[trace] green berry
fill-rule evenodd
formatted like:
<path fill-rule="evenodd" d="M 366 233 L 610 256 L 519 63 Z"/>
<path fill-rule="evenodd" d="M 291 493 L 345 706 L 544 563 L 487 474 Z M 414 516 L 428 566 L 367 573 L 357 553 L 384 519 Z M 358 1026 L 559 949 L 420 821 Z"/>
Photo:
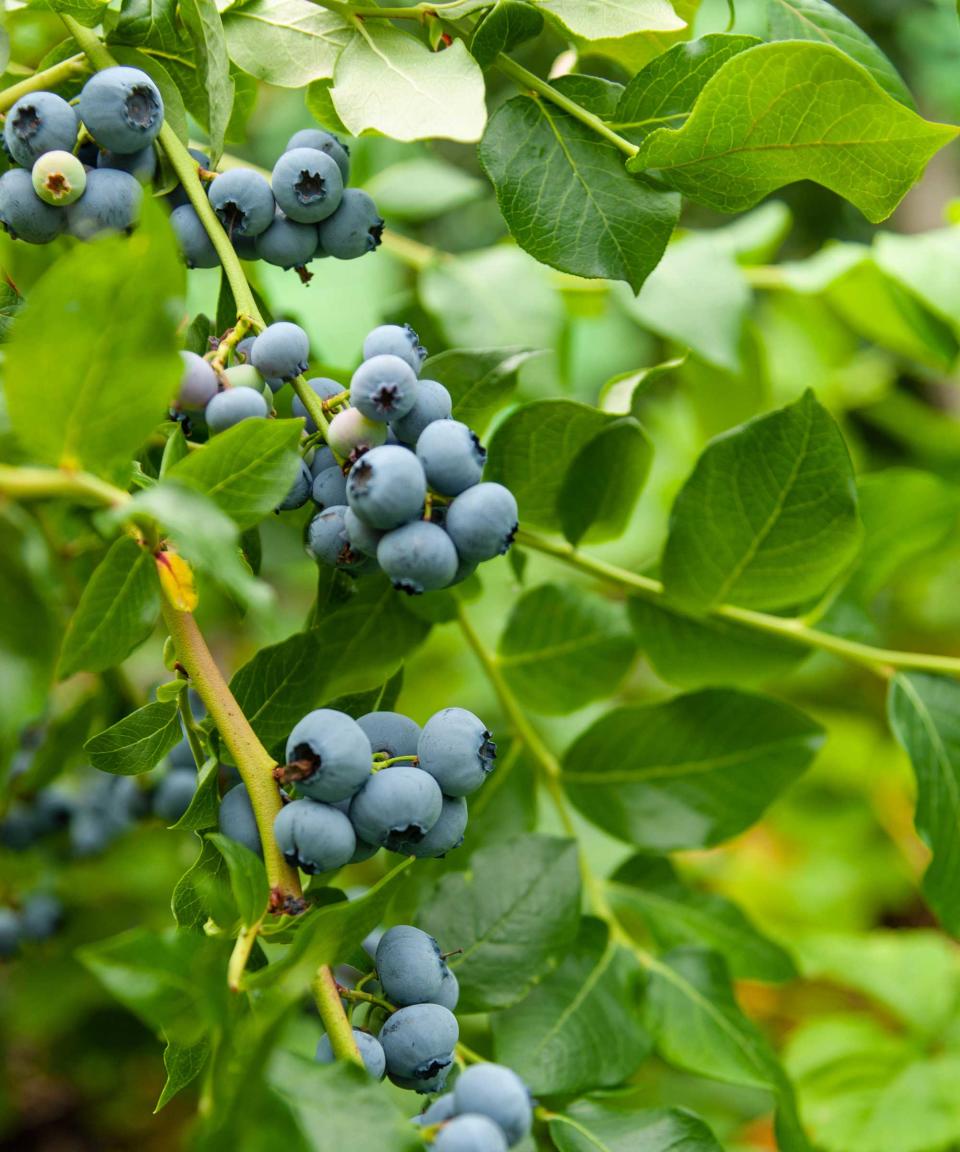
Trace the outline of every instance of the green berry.
<path fill-rule="evenodd" d="M 37 195 L 43 201 L 54 206 L 64 206 L 72 203 L 79 199 L 86 187 L 86 171 L 80 160 L 70 152 L 57 150 L 44 153 L 35 163 L 32 170 L 32 182 Z"/>

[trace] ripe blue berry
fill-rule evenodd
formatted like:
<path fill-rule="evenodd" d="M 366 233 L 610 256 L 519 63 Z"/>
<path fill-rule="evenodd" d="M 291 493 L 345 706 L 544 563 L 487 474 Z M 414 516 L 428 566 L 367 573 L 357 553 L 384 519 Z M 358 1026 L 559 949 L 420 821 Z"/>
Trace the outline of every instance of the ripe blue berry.
<path fill-rule="evenodd" d="M 153 796 L 153 812 L 167 824 L 175 824 L 186 812 L 196 792 L 197 776 L 195 768 L 172 768 L 160 782 Z"/>
<path fill-rule="evenodd" d="M 417 376 L 410 364 L 395 355 L 378 355 L 363 362 L 353 375 L 350 386 L 350 403 L 370 419 L 385 422 L 401 418 L 413 408 L 417 395 Z"/>
<path fill-rule="evenodd" d="M 420 728 L 413 720 L 399 713 L 390 711 L 377 711 L 361 716 L 357 722 L 367 735 L 374 753 L 384 753 L 387 758 L 416 755 Z"/>
<path fill-rule="evenodd" d="M 413 926 L 401 925 L 389 929 L 382 937 L 377 947 L 375 961 L 378 976 L 386 998 L 395 1005 L 400 1006 L 433 1002 L 440 991 L 446 966 L 438 943 L 433 937 Z"/>
<path fill-rule="evenodd" d="M 456 496 L 479 483 L 486 458 L 486 452 L 475 433 L 465 424 L 451 420 L 435 421 L 427 427 L 417 441 L 416 453 L 423 466 L 431 489 L 445 496 Z"/>
<path fill-rule="evenodd" d="M 433 1152 L 506 1152 L 509 1147 L 505 1133 L 495 1122 L 485 1115 L 473 1113 L 459 1114 L 443 1126 L 433 1144 Z"/>
<path fill-rule="evenodd" d="M 0 222 L 12 237 L 34 244 L 45 244 L 53 240 L 63 231 L 67 221 L 67 214 L 42 201 L 35 192 L 30 172 L 15 167 L 0 175 Z"/>
<path fill-rule="evenodd" d="M 386 1061 L 382 1046 L 377 1038 L 368 1033 L 355 1028 L 353 1034 L 367 1073 L 376 1080 L 383 1080 L 386 1069 Z M 316 1050 L 316 1062 L 327 1064 L 335 1062 L 335 1058 L 329 1036 L 325 1033 L 318 1043 Z"/>
<path fill-rule="evenodd" d="M 396 850 L 403 855 L 412 855 L 418 858 L 438 858 L 460 846 L 463 841 L 468 818 L 468 810 L 465 798 L 444 796 L 439 819 L 421 840 L 400 844 Z"/>
<path fill-rule="evenodd" d="M 293 510 L 302 507 L 310 497 L 313 480 L 309 467 L 301 460 L 297 475 L 286 497 L 278 506 L 278 510 L 283 511 Z"/>
<path fill-rule="evenodd" d="M 33 806 L 33 814 L 37 830 L 40 835 L 48 835 L 67 827 L 77 807 L 76 801 L 70 796 L 55 788 L 46 788 L 36 796 Z"/>
<path fill-rule="evenodd" d="M 0 958 L 8 958 L 15 955 L 19 949 L 20 937 L 20 923 L 19 918 L 12 908 L 0 906 Z"/>
<path fill-rule="evenodd" d="M 309 555 L 319 562 L 349 572 L 358 572 L 369 564 L 369 558 L 362 553 L 352 549 L 345 527 L 344 519 L 347 508 L 343 506 L 333 506 L 323 510 L 311 520 L 307 528 L 306 541 L 306 549 Z"/>
<path fill-rule="evenodd" d="M 322 445 L 315 449 L 310 465 L 311 474 L 314 478 L 328 468 L 337 464 L 336 458 L 329 447 Z"/>
<path fill-rule="evenodd" d="M 226 793 L 221 800 L 219 810 L 219 830 L 225 836 L 238 842 L 262 857 L 262 849 L 260 837 L 248 792 L 245 785 L 239 784 Z"/>
<path fill-rule="evenodd" d="M 372 758 L 370 742 L 356 721 L 344 713 L 329 709 L 318 709 L 309 713 L 297 723 L 287 739 L 286 756 L 288 763 L 302 762 L 309 772 L 298 784 L 299 790 L 313 799 L 330 803 L 348 798 L 358 791 L 370 778 Z"/>
<path fill-rule="evenodd" d="M 350 170 L 349 149 L 336 135 L 321 129 L 305 129 L 297 132 L 290 139 L 285 148 L 287 152 L 302 148 L 318 150 L 327 154 L 336 162 L 340 171 L 343 187 L 348 183 Z"/>
<path fill-rule="evenodd" d="M 451 969 L 446 968 L 440 990 L 434 1002 L 448 1008 L 451 1012 L 455 1011 L 459 998 L 460 991 L 457 977 Z"/>
<path fill-rule="evenodd" d="M 296 148 L 282 154 L 273 169 L 271 182 L 275 198 L 281 209 L 293 220 L 305 223 L 317 223 L 331 216 L 339 206 L 343 193 L 343 182 L 339 167 L 334 159 L 323 151 L 307 148 Z"/>
<path fill-rule="evenodd" d="M 83 124 L 101 147 L 119 153 L 135 153 L 152 143 L 159 133 L 163 123 L 164 107 L 160 92 L 153 80 L 145 72 L 134 68 L 119 66 L 99 71 L 85 84 L 80 96 L 78 111 Z"/>
<path fill-rule="evenodd" d="M 149 184 L 153 179 L 157 169 L 157 159 L 155 147 L 151 144 L 134 153 L 123 154 L 106 150 L 98 151 L 96 163 L 96 167 L 101 169 L 106 168 L 115 169 L 127 172 L 144 185 Z"/>
<path fill-rule="evenodd" d="M 448 586 L 456 574 L 459 562 L 456 550 L 448 535 L 435 524 L 420 520 L 415 520 L 385 534 L 378 545 L 377 560 L 396 588 L 410 594 L 418 594 Z"/>
<path fill-rule="evenodd" d="M 330 422 L 327 438 L 330 448 L 344 458 L 351 456 L 354 452 L 360 452 L 384 444 L 388 433 L 387 425 L 367 419 L 357 408 L 348 408 L 336 414 Z"/>
<path fill-rule="evenodd" d="M 247 336 L 240 340 L 236 345 L 234 349 L 234 356 L 237 361 L 241 363 L 248 363 L 253 344 L 256 338 L 255 336 Z"/>
<path fill-rule="evenodd" d="M 253 237 L 265 232 L 274 221 L 276 205 L 270 186 L 264 177 L 250 169 L 236 168 L 216 176 L 209 186 L 207 192 L 209 200 L 229 236 Z"/>
<path fill-rule="evenodd" d="M 379 326 L 370 332 L 364 341 L 363 348 L 363 359 L 368 360 L 380 355 L 394 355 L 407 362 L 418 376 L 428 351 L 420 344 L 418 335 L 410 325 L 387 325 Z"/>
<path fill-rule="evenodd" d="M 180 250 L 185 262 L 189 268 L 213 268 L 219 266 L 219 257 L 206 230 L 192 205 L 188 203 L 175 208 L 170 217 L 170 222 L 177 239 Z"/>
<path fill-rule="evenodd" d="M 368 525 L 355 514 L 352 509 L 348 508 L 345 514 L 345 528 L 351 547 L 365 556 L 375 558 L 380 540 L 384 533 Z"/>
<path fill-rule="evenodd" d="M 351 822 L 344 813 L 329 805 L 309 799 L 300 799 L 285 805 L 276 816 L 274 823 L 274 835 L 278 846 L 287 862 L 309 874 L 338 870 L 350 861 L 356 847 L 356 838 Z"/>
<path fill-rule="evenodd" d="M 435 1091 L 442 1087 L 453 1061 L 453 1055 L 459 1036 L 459 1030 L 456 1019 L 450 1011 L 437 1004 L 418 1004 L 402 1008 L 390 1016 L 381 1030 L 379 1038 L 385 1054 L 387 1071 L 392 1080 L 421 1092 Z"/>
<path fill-rule="evenodd" d="M 350 818 L 359 836 L 368 843 L 374 843 L 395 851 L 398 845 L 423 839 L 440 817 L 443 797 L 439 787 L 432 777 L 418 768 L 397 764 L 370 775 L 367 782 L 354 798 L 350 808 Z"/>
<path fill-rule="evenodd" d="M 346 479 L 339 465 L 335 465 L 319 473 L 312 481 L 312 500 L 321 508 L 326 508 L 345 505 L 346 499 Z"/>
<path fill-rule="evenodd" d="M 414 454 L 399 446 L 385 445 L 367 451 L 351 468 L 347 481 L 347 497 L 349 505 L 358 517 L 374 528 L 389 530 L 405 524 L 421 513 L 426 493 L 426 481 L 422 467 Z"/>
<path fill-rule="evenodd" d="M 329 399 L 343 391 L 343 386 L 331 379 L 323 377 L 316 377 L 306 380 L 307 385 L 318 397 L 321 401 Z M 293 417 L 300 417 L 305 419 L 305 430 L 310 433 L 316 432 L 318 428 L 299 397 L 295 395 L 292 401 L 291 409 Z"/>
<path fill-rule="evenodd" d="M 286 269 L 304 266 L 311 261 L 316 251 L 318 241 L 316 228 L 312 224 L 296 222 L 281 213 L 277 213 L 271 225 L 255 239 L 255 250 L 258 257 L 268 263 Z"/>
<path fill-rule="evenodd" d="M 69 233 L 79 239 L 88 240 L 104 232 L 128 232 L 138 221 L 144 190 L 132 175 L 111 168 L 87 172 L 86 186 L 82 196 L 67 208 L 66 214 Z"/>
<path fill-rule="evenodd" d="M 34 189 L 40 199 L 54 206 L 65 206 L 79 199 L 86 187 L 86 172 L 80 160 L 71 153 L 57 150 L 45 153 L 34 163 L 31 174 Z"/>
<path fill-rule="evenodd" d="M 452 1093 L 447 1093 L 433 1101 L 419 1116 L 413 1118 L 414 1124 L 425 1127 L 440 1124 L 454 1117 L 454 1103 Z"/>
<path fill-rule="evenodd" d="M 54 150 L 72 151 L 76 143 L 78 127 L 77 116 L 73 108 L 59 96 L 50 92 L 40 91 L 21 96 L 8 111 L 4 125 L 4 142 L 9 153 L 18 164 L 29 169 L 43 153 Z"/>
<path fill-rule="evenodd" d="M 491 738 L 491 734 L 480 719 L 465 709 L 455 707 L 445 709 L 432 716 L 423 727 L 418 744 L 419 766 L 434 777 L 446 796 L 466 796 L 479 788 L 495 765 L 496 747 Z"/>
<path fill-rule="evenodd" d="M 232 387 L 214 396 L 205 409 L 205 419 L 212 436 L 248 419 L 262 419 L 267 417 L 269 410 L 267 403 L 261 393 L 249 387 Z"/>
<path fill-rule="evenodd" d="M 24 902 L 20 917 L 20 930 L 22 938 L 34 941 L 41 941 L 55 934 L 63 922 L 63 906 L 60 900 L 52 894 L 43 892 L 34 894 Z"/>
<path fill-rule="evenodd" d="M 510 1147 L 520 1142 L 530 1131 L 533 1119 L 529 1092 L 521 1079 L 510 1068 L 492 1063 L 470 1065 L 459 1077 L 454 1089 L 455 1108 L 458 1115 L 473 1113 L 484 1115 L 496 1123 L 503 1131 Z"/>
<path fill-rule="evenodd" d="M 278 322 L 268 326 L 256 338 L 251 350 L 250 361 L 266 379 L 290 380 L 306 371 L 309 354 L 309 340 L 305 331 L 297 325 L 289 322 Z"/>
<path fill-rule="evenodd" d="M 402 443 L 414 446 L 426 428 L 434 422 L 449 419 L 452 413 L 452 400 L 448 391 L 440 382 L 421 378 L 418 382 L 416 398 L 413 408 L 402 418 L 391 420 L 391 429 Z"/>
<path fill-rule="evenodd" d="M 455 545 L 461 559 L 470 562 L 480 562 L 505 553 L 511 545 L 518 527 L 518 513 L 516 500 L 508 489 L 497 483 L 479 483 L 455 498 L 447 510 L 445 527 Z"/>
<path fill-rule="evenodd" d="M 190 351 L 182 350 L 180 354 L 184 367 L 176 402 L 177 407 L 194 411 L 202 411 L 218 392 L 219 384 L 216 373 L 209 363 L 200 356 Z"/>
<path fill-rule="evenodd" d="M 346 188 L 343 192 L 340 204 L 336 212 L 321 223 L 319 227 L 320 246 L 325 253 L 337 259 L 354 259 L 374 250 L 380 245 L 384 224 L 371 197 L 359 189 Z"/>

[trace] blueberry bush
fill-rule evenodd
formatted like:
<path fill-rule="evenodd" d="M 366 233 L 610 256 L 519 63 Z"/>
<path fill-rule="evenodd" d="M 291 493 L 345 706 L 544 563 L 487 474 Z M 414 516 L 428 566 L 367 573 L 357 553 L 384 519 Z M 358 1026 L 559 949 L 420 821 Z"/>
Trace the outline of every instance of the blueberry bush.
<path fill-rule="evenodd" d="M 956 7 L 792 0 L 429 0 L 393 6 L 326 0 L 29 0 L 7 6 L 1 38 L 0 266 L 0 1148 L 364 1152 L 932 1152 L 960 1148 L 960 652 L 959 195 Z"/>

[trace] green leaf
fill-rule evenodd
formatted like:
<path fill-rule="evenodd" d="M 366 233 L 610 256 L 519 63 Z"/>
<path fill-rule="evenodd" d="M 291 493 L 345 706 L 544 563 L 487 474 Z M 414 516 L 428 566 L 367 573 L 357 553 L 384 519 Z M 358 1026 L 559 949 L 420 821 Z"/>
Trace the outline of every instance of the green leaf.
<path fill-rule="evenodd" d="M 665 1060 L 681 1068 L 725 1082 L 763 1088 L 774 1094 L 778 1105 L 776 1124 L 777 1146 L 783 1152 L 809 1152 L 809 1145 L 798 1120 L 791 1086 L 765 1038 L 738 1008 L 723 960 L 714 953 L 691 949 L 677 949 L 655 962 L 651 968 L 646 1003 L 646 1021 Z"/>
<path fill-rule="evenodd" d="M 154 1115 L 167 1105 L 176 1095 L 191 1083 L 202 1070 L 206 1063 L 210 1053 L 210 1042 L 206 1037 L 194 1044 L 186 1047 L 175 1042 L 168 1042 L 164 1055 L 164 1063 L 167 1074 L 167 1079 L 154 1111 Z"/>
<path fill-rule="evenodd" d="M 56 13 L 70 16 L 83 26 L 93 27 L 100 23 L 103 19 L 105 11 L 109 6 L 108 0 L 42 0 L 35 7 L 48 8 Z"/>
<path fill-rule="evenodd" d="M 517 499 L 522 523 L 555 530 L 562 527 L 575 540 L 583 536 L 585 524 L 596 524 L 597 536 L 608 538 L 618 535 L 626 525 L 649 467 L 652 450 L 643 428 L 630 417 L 616 416 L 572 400 L 546 400 L 530 402 L 512 412 L 497 428 L 491 442 L 485 477 L 508 486 Z M 590 469 L 589 487 L 583 488 L 584 473 Z"/>
<path fill-rule="evenodd" d="M 788 639 L 766 635 L 748 627 L 717 617 L 697 618 L 664 601 L 651 602 L 632 597 L 628 603 L 628 613 L 639 646 L 658 674 L 671 684 L 686 688 L 706 687 L 720 683 L 736 686 L 753 686 L 785 675 L 810 655 L 809 649 Z"/>
<path fill-rule="evenodd" d="M 172 827 L 177 829 L 201 832 L 217 826 L 219 809 L 219 786 L 220 764 L 212 758 L 200 766 L 195 792 L 186 811 Z"/>
<path fill-rule="evenodd" d="M 258 923 L 266 913 L 270 898 L 270 889 L 263 862 L 259 856 L 237 841 L 218 833 L 210 833 L 207 838 L 214 844 L 225 860 L 229 873 L 231 890 L 244 926 L 250 927 Z"/>
<path fill-rule="evenodd" d="M 486 185 L 475 177 L 452 165 L 433 157 L 422 157 L 393 164 L 377 173 L 364 183 L 364 189 L 374 198 L 379 210 L 385 217 L 418 222 L 431 221 L 440 216 L 482 198 L 486 191 Z"/>
<path fill-rule="evenodd" d="M 960 291 L 953 273 L 960 254 L 960 229 L 955 226 L 907 236 L 901 236 L 891 232 L 883 232 L 875 238 L 873 249 L 874 258 L 880 270 L 905 288 L 936 316 L 951 326 L 955 332 L 960 331 Z"/>
<path fill-rule="evenodd" d="M 567 713 L 586 706 L 590 701 L 614 693 L 633 661 L 635 648 L 622 608 L 572 586 L 545 583 L 524 593 L 515 604 L 502 631 L 498 647 L 500 667 L 507 681 L 524 704 L 546 714 Z"/>
<path fill-rule="evenodd" d="M 353 136 L 372 130 L 402 141 L 440 137 L 469 143 L 480 139 L 486 119 L 485 90 L 481 69 L 459 38 L 441 52 L 433 53 L 423 42 L 387 23 L 367 23 L 352 37 L 337 61 L 331 98 L 338 115 Z"/>
<path fill-rule="evenodd" d="M 497 0 L 496 4 L 481 19 L 474 28 L 470 46 L 471 52 L 482 68 L 487 68 L 494 64 L 499 54 L 508 52 L 520 44 L 539 35 L 544 23 L 542 14 L 529 3 L 518 0 Z"/>
<path fill-rule="evenodd" d="M 450 392 L 453 402 L 453 413 L 456 418 L 480 433 L 484 430 L 493 414 L 504 404 L 516 387 L 518 373 L 525 363 L 542 354 L 536 351 L 520 348 L 497 348 L 493 349 L 451 349 L 428 358 L 422 369 L 422 377 L 438 379 Z"/>
<path fill-rule="evenodd" d="M 625 171 L 621 152 L 580 121 L 542 100 L 520 95 L 506 102 L 492 115 L 480 145 L 479 158 L 495 189 L 500 210 L 518 244 L 541 262 L 577 276 L 626 280 L 636 292 L 661 258 L 679 216 L 679 197 L 655 189 Z"/>
<path fill-rule="evenodd" d="M 632 953 L 610 940 L 606 923 L 593 918 L 583 918 L 578 935 L 557 969 L 547 975 L 521 1002 L 492 1018 L 496 1059 L 512 1068 L 536 1094 L 576 1094 L 591 1088 L 614 1087 L 631 1075 L 649 1054 L 650 1042 L 639 1019 L 640 967 Z"/>
<path fill-rule="evenodd" d="M 536 0 L 537 6 L 554 17 L 572 34 L 587 40 L 616 39 L 647 31 L 665 32 L 683 29 L 687 25 L 676 13 L 669 0 L 635 0 L 627 5 L 616 0 Z"/>
<path fill-rule="evenodd" d="M 85 586 L 78 605 L 65 634 L 58 672 L 63 679 L 80 670 L 99 672 L 120 664 L 150 635 L 159 613 L 160 595 L 154 560 L 151 552 L 126 535 L 114 543 Z"/>
<path fill-rule="evenodd" d="M 661 182 L 708 206 L 727 212 L 748 210 L 778 187 L 803 179 L 812 179 L 851 201 L 872 223 L 886 219 L 920 176 L 931 157 L 958 134 L 954 127 L 927 122 L 886 94 L 869 74 L 833 46 L 797 41 L 761 45 L 733 57 L 707 82 L 686 124 L 677 131 L 661 128 L 646 138 L 627 167 L 636 171 L 650 170 Z M 733 106 L 750 112 L 734 118 L 726 113 Z M 726 126 L 722 133 L 714 129 L 718 121 Z"/>
<path fill-rule="evenodd" d="M 110 36 L 110 43 L 147 46 L 155 50 L 175 52 L 181 47 L 179 31 L 176 22 L 176 0 L 122 0 L 120 13 Z"/>
<path fill-rule="evenodd" d="M 946 930 L 954 935 L 960 934 L 960 839 L 956 834 L 960 813 L 960 684 L 952 679 L 917 673 L 898 673 L 891 682 L 888 700 L 888 716 L 894 735 L 910 758 L 917 781 L 916 810 L 914 820 L 918 835 L 933 853 L 933 859 L 923 879 L 924 895 Z"/>
<path fill-rule="evenodd" d="M 857 512 L 855 485 L 850 457 L 838 426 L 809 390 L 794 404 L 756 419 L 715 439 L 707 446 L 674 503 L 663 561 L 663 581 L 670 596 L 692 609 L 707 609 L 726 602 L 761 609 L 787 608 L 820 594 L 850 565 L 859 545 L 861 532 Z"/>
<path fill-rule="evenodd" d="M 563 761 L 563 784 L 572 801 L 586 817 L 611 834 L 649 852 L 707 847 L 730 838 L 756 822 L 770 803 L 808 767 L 823 741 L 823 730 L 798 709 L 768 698 L 720 688 L 679 696 L 661 703 L 618 708 L 601 717 L 568 748 Z"/>
<path fill-rule="evenodd" d="M 192 488 L 213 500 L 242 530 L 253 526 L 271 513 L 288 493 L 299 469 L 299 456 L 296 450 L 302 433 L 302 420 L 245 420 L 211 439 L 202 451 L 191 453 L 166 473 L 165 480 Z"/>
<path fill-rule="evenodd" d="M 822 0 L 768 0 L 770 40 L 807 40 L 824 42 L 833 45 L 867 70 L 888 94 L 911 109 L 915 108 L 913 98 L 893 64 L 864 31 L 833 5 Z"/>
<path fill-rule="evenodd" d="M 727 60 L 762 42 L 754 36 L 715 34 L 674 45 L 653 59 L 626 85 L 612 118 L 612 127 L 632 141 L 639 142 L 661 125 L 677 128 L 686 120 L 705 85 Z"/>
<path fill-rule="evenodd" d="M 182 738 L 176 701 L 161 702 L 156 701 L 134 711 L 112 726 L 86 742 L 84 746 L 94 767 L 107 772 L 120 775 L 136 775 L 151 770 Z"/>
<path fill-rule="evenodd" d="M 231 60 L 243 71 L 267 83 L 281 87 L 300 88 L 315 80 L 333 77 L 338 56 L 353 35 L 349 25 L 339 16 L 322 9 L 306 0 L 252 0 L 251 3 L 230 7 L 223 15 L 223 25 Z"/>
<path fill-rule="evenodd" d="M 224 859 L 216 847 L 206 839 L 202 839 L 199 854 L 191 866 L 179 879 L 172 894 L 171 907 L 175 921 L 180 928 L 200 930 L 210 914 L 209 899 L 211 888 L 225 867 Z"/>
<path fill-rule="evenodd" d="M 6 352 L 5 390 L 11 425 L 34 461 L 70 469 L 83 469 L 127 483 L 131 459 L 163 416 L 176 391 L 182 368 L 176 349 L 184 276 L 172 234 L 160 211 L 145 202 L 142 225 L 129 237 L 110 237 L 63 254 L 31 290 L 30 303 L 19 318 Z M 43 404 L 37 404 L 37 380 L 43 380 Z"/>
<path fill-rule="evenodd" d="M 580 905 L 580 885 L 576 843 L 569 840 L 537 835 L 520 838 L 481 849 L 470 858 L 470 874 L 454 873 L 441 878 L 431 898 L 422 903 L 419 919 L 422 927 L 440 941 L 444 951 L 463 949 L 449 961 L 461 985 L 460 1012 L 477 1012 L 506 1007 L 518 1001 L 548 971 L 553 960 L 565 951 L 576 935 Z"/>
<path fill-rule="evenodd" d="M 234 95 L 234 83 L 231 77 L 227 45 L 220 14 L 215 0 L 180 0 L 179 12 L 192 42 L 197 83 L 204 93 L 205 115 L 202 119 L 209 132 L 209 150 L 215 163 L 223 149 L 224 138 L 232 114 Z"/>
<path fill-rule="evenodd" d="M 763 935 L 734 903 L 719 895 L 685 886 L 667 858 L 637 854 L 619 867 L 608 881 L 609 898 L 619 919 L 629 927 L 632 921 L 648 931 L 661 951 L 687 945 L 706 947 L 723 955 L 734 978 L 775 982 L 793 979 L 797 973 L 790 956 L 778 945 Z"/>
<path fill-rule="evenodd" d="M 22 309 L 24 303 L 24 299 L 14 285 L 9 280 L 4 279 L 0 281 L 0 343 L 5 343 L 8 339 L 16 318 Z"/>
<path fill-rule="evenodd" d="M 341 121 L 333 105 L 331 94 L 333 83 L 332 77 L 315 81 L 308 85 L 305 97 L 305 103 L 308 111 L 319 124 L 331 131 L 346 134 L 348 131 Z"/>
<path fill-rule="evenodd" d="M 678 1109 L 656 1109 L 639 1107 L 627 1096 L 580 1100 L 549 1120 L 550 1136 L 559 1152 L 722 1152 L 721 1147 L 704 1122 L 689 1112 Z"/>

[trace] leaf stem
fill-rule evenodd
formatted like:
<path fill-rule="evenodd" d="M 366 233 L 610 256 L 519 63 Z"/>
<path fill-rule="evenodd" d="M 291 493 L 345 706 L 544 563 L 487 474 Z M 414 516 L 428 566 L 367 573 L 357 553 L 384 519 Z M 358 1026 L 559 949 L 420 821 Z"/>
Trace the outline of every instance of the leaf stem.
<path fill-rule="evenodd" d="M 85 74 L 88 70 L 84 54 L 80 53 L 32 75 L 0 92 L 0 113 L 6 113 L 19 98 L 36 91 L 54 88 L 64 82 Z"/>
<path fill-rule="evenodd" d="M 326 411 L 320 398 L 308 385 L 305 377 L 301 374 L 292 381 L 293 389 L 324 439 L 328 438 L 330 422 Z"/>
<path fill-rule="evenodd" d="M 886 679 L 894 669 L 910 669 L 960 677 L 960 658 L 880 648 L 839 637 L 807 626 L 801 619 L 778 616 L 721 603 L 708 610 L 707 615 L 813 649 L 827 652 L 864 667 Z M 619 586 L 642 599 L 654 602 L 668 600 L 666 589 L 660 581 L 634 573 L 583 553 L 567 543 L 555 542 L 526 529 L 517 533 L 517 544 L 548 555 L 582 571 Z"/>
<path fill-rule="evenodd" d="M 261 924 L 259 920 L 256 924 L 244 928 L 235 942 L 228 965 L 227 978 L 228 986 L 231 991 L 238 992 L 242 989 L 243 976 L 253 948 L 260 931 Z"/>
<path fill-rule="evenodd" d="M 362 1067 L 363 1063 L 353 1035 L 352 1028 L 343 1008 L 340 990 L 329 966 L 324 965 L 319 968 L 311 983 L 311 987 L 318 1010 L 330 1041 L 333 1054 L 337 1059 L 351 1062 Z"/>
<path fill-rule="evenodd" d="M 83 504 L 91 503 L 117 508 L 127 504 L 132 498 L 129 493 L 87 472 L 37 467 L 18 467 L 0 464 L 0 493 L 21 500 L 69 497 Z"/>

